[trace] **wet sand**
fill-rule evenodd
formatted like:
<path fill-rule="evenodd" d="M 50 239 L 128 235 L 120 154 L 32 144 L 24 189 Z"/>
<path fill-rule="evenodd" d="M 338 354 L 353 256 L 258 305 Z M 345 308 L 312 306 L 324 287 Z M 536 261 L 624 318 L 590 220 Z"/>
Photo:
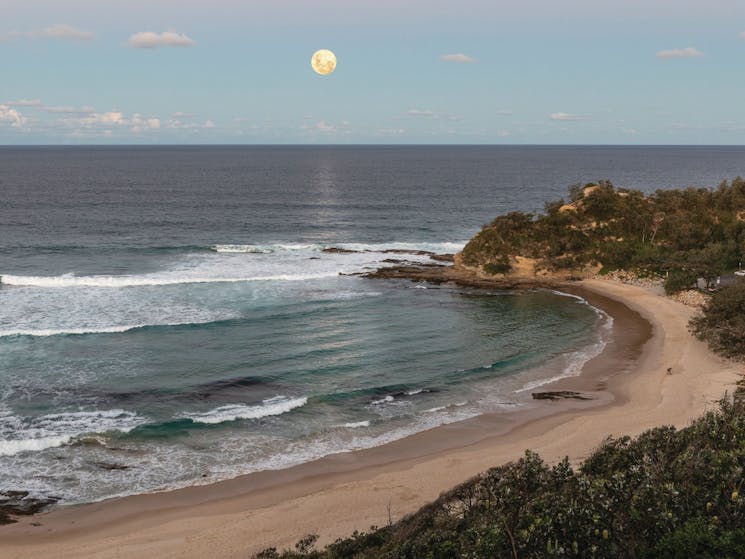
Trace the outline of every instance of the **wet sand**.
<path fill-rule="evenodd" d="M 694 310 L 650 290 L 603 280 L 588 280 L 561 287 L 565 291 L 580 295 L 615 318 L 612 337 L 602 354 L 588 362 L 580 375 L 540 387 L 536 391 L 575 390 L 592 399 L 544 401 L 521 411 L 495 413 L 436 428 L 372 449 L 339 454 L 282 471 L 251 474 L 220 483 L 155 494 L 140 495 L 81 506 L 65 507 L 0 528 L 0 555 L 4 558 L 200 558 L 207 557 L 242 558 L 268 546 L 289 546 L 308 533 L 319 533 L 321 543 L 378 525 L 412 512 L 449 488 L 493 466 L 518 458 L 527 448 L 537 451 L 550 463 L 568 456 L 575 462 L 584 458 L 609 435 L 633 435 L 651 427 L 667 424 L 683 427 L 717 401 L 739 378 L 740 366 L 718 358 L 687 332 L 687 323 Z"/>

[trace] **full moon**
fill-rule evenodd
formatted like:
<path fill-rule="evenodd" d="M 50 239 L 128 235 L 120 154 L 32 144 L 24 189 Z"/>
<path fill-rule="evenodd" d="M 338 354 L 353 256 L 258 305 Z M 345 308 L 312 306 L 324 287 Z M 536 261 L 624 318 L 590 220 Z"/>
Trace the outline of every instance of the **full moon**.
<path fill-rule="evenodd" d="M 335 70 L 337 62 L 335 54 L 331 50 L 322 49 L 314 53 L 311 59 L 311 66 L 315 72 L 321 75 L 329 75 Z"/>

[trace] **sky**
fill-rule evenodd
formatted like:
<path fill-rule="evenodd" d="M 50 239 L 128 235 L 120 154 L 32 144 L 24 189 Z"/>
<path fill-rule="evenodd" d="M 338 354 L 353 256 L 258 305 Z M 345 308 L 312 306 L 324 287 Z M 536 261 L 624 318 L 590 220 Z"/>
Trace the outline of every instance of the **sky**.
<path fill-rule="evenodd" d="M 2 0 L 0 27 L 0 144 L 745 144 L 745 0 L 209 0 Z M 331 49 L 339 59 L 335 73 L 325 77 L 313 72 L 309 59 L 317 49 Z"/>

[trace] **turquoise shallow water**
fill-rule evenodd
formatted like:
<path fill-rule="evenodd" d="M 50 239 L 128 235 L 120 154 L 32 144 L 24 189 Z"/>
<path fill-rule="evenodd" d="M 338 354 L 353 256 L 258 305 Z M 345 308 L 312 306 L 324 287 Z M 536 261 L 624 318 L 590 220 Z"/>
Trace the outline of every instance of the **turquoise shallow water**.
<path fill-rule="evenodd" d="M 335 275 L 321 278 L 190 282 L 189 277 L 204 279 L 205 270 L 193 263 L 179 284 L 140 285 L 143 276 L 117 277 L 115 287 L 99 276 L 75 277 L 82 286 L 57 277 L 63 286 L 36 285 L 38 279 L 14 275 L 0 291 L 0 302 L 6 310 L 0 341 L 3 392 L 0 413 L 0 465 L 4 486 L 63 496 L 70 503 L 224 478 L 241 473 L 284 467 L 334 452 L 373 446 L 417 431 L 491 410 L 519 405 L 525 396 L 515 392 L 531 381 L 525 372 L 555 361 L 551 374 L 573 373 L 571 354 L 579 364 L 600 341 L 592 330 L 603 318 L 579 300 L 547 292 L 523 293 L 489 293 Z M 360 266 L 359 255 L 329 255 L 313 249 L 293 249 L 293 255 L 238 254 L 184 255 L 183 259 L 204 259 L 215 278 L 240 268 L 246 277 L 273 257 L 285 268 L 289 259 L 310 260 L 316 266 Z M 369 265 L 386 254 L 365 253 Z M 23 309 L 48 309 L 37 316 Z M 91 286 L 94 277 L 105 286 Z"/>
<path fill-rule="evenodd" d="M 38 495 L 56 495 L 71 503 L 217 480 L 253 471 L 285 467 L 335 452 L 378 445 L 414 432 L 497 409 L 511 409 L 524 404 L 530 387 L 557 376 L 575 374 L 584 361 L 601 351 L 609 320 L 579 299 L 549 292 L 484 292 L 395 281 L 365 280 L 352 274 L 389 264 L 389 259 L 428 260 L 426 255 L 386 253 L 387 249 L 453 252 L 489 218 L 507 209 L 535 209 L 573 182 L 571 161 L 612 171 L 623 164 L 656 187 L 669 179 L 653 160 L 677 165 L 687 154 L 614 151 L 470 148 L 303 149 L 299 148 L 0 149 L 5 197 L 0 216 L 0 489 L 29 490 Z M 559 187 L 549 187 L 539 170 L 553 163 Z M 742 153 L 709 153 L 712 167 Z M 334 246 L 358 252 L 330 253 L 322 249 Z"/>

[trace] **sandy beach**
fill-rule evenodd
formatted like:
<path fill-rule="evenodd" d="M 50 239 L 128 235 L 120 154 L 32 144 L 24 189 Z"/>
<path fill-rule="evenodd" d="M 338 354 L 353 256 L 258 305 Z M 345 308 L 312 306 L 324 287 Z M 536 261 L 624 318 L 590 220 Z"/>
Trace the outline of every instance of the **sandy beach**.
<path fill-rule="evenodd" d="M 538 452 L 549 462 L 568 456 L 578 462 L 610 435 L 633 435 L 662 424 L 683 427 L 720 399 L 739 377 L 742 366 L 719 359 L 688 333 L 687 322 L 695 311 L 652 290 L 604 280 L 586 280 L 565 289 L 581 295 L 614 317 L 614 336 L 602 354 L 586 364 L 581 376 L 546 385 L 541 390 L 578 390 L 593 399 L 542 402 L 535 409 L 485 416 L 433 429 L 381 447 L 337 455 L 282 471 L 253 474 L 220 483 L 163 493 L 135 496 L 87 505 L 61 508 L 0 528 L 0 555 L 4 558 L 243 558 L 267 546 L 289 546 L 308 533 L 320 534 L 320 544 L 402 517 L 437 497 L 442 492 L 484 470 L 519 457 L 527 448 Z"/>

